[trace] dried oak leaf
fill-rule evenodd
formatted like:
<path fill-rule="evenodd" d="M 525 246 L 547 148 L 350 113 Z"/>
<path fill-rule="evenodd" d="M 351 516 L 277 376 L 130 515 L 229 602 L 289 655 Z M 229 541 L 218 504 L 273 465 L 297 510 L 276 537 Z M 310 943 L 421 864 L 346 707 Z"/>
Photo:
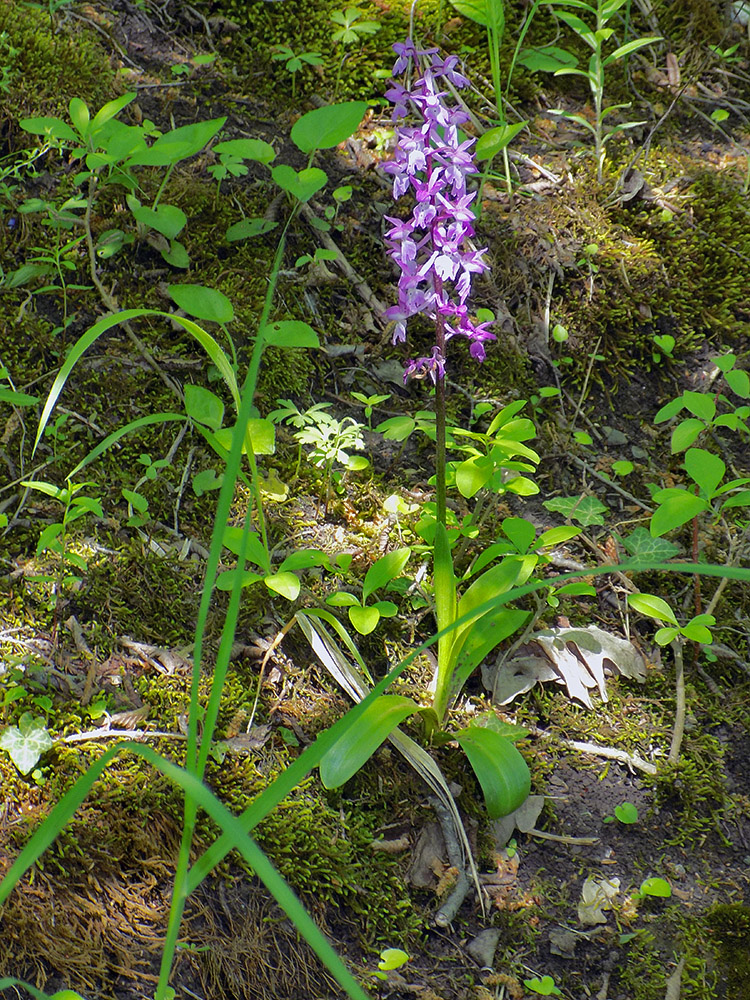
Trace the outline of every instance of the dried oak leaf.
<path fill-rule="evenodd" d="M 606 684 L 605 679 L 607 675 L 619 674 L 641 682 L 645 680 L 645 659 L 632 643 L 592 625 L 585 628 L 553 628 L 536 633 L 507 661 L 483 665 L 482 680 L 496 704 L 506 705 L 518 695 L 530 690 L 537 682 L 552 680 L 567 687 L 570 698 L 575 698 L 589 708 L 593 707 L 589 694 L 589 689 L 598 688 L 603 701 L 607 701 Z"/>

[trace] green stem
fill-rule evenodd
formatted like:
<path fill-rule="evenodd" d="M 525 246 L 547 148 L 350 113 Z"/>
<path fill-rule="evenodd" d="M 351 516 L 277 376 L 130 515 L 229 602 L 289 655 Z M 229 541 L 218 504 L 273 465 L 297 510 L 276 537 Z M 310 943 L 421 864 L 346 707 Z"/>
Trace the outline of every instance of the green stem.
<path fill-rule="evenodd" d="M 446 526 L 446 403 L 445 378 L 440 374 L 436 373 L 436 457 L 435 461 L 436 471 L 436 491 L 437 519 L 440 524 Z M 440 357 L 444 359 L 445 345 L 445 330 L 443 317 L 438 311 L 436 323 L 436 344 Z M 441 282 L 436 278 L 436 290 L 439 296 Z"/>
<path fill-rule="evenodd" d="M 285 249 L 287 232 L 300 204 L 298 202 L 289 217 L 280 237 L 272 265 L 262 312 L 248 369 L 243 388 L 243 396 L 247 394 L 254 400 L 263 350 L 265 345 L 263 331 L 269 319 Z M 246 447 L 248 459 L 251 469 L 251 479 L 261 538 L 265 551 L 269 552 L 268 540 L 256 462 L 249 435 L 246 435 Z M 270 557 L 267 566 L 263 567 L 266 574 L 270 573 Z"/>

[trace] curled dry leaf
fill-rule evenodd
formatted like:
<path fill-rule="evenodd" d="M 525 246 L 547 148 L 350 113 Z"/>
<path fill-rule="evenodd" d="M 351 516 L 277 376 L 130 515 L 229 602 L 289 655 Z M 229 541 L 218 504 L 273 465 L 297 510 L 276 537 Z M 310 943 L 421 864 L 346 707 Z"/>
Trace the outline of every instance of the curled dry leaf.
<path fill-rule="evenodd" d="M 611 634 L 595 626 L 585 628 L 554 628 L 536 633 L 507 661 L 483 665 L 482 680 L 496 704 L 504 705 L 542 681 L 553 681 L 566 686 L 570 697 L 575 698 L 589 708 L 593 707 L 588 691 L 597 687 L 603 700 L 607 701 L 605 679 L 607 675 L 619 674 L 641 682 L 645 680 L 645 662 L 642 655 L 631 642 Z"/>
<path fill-rule="evenodd" d="M 578 919 L 583 925 L 590 926 L 605 923 L 607 919 L 604 911 L 612 908 L 612 901 L 619 892 L 620 880 L 616 878 L 609 880 L 598 879 L 593 876 L 589 876 L 584 883 L 578 907 Z"/>

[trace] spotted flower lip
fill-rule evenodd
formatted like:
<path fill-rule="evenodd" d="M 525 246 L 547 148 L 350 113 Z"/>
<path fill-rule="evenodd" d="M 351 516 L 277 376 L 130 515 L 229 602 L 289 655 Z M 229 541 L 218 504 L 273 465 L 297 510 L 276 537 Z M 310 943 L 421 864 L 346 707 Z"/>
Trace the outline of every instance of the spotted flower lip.
<path fill-rule="evenodd" d="M 470 243 L 474 236 L 472 203 L 477 193 L 467 191 L 467 178 L 478 172 L 472 154 L 475 139 L 462 137 L 458 128 L 470 118 L 464 110 L 445 104 L 446 91 L 440 88 L 447 82 L 459 89 L 470 83 L 457 69 L 459 60 L 454 54 L 441 59 L 437 49 L 418 49 L 410 38 L 393 46 L 397 56 L 393 69 L 393 77 L 415 70 L 415 79 L 408 87 L 395 79 L 385 95 L 394 103 L 393 120 L 397 125 L 397 142 L 393 160 L 382 167 L 392 178 L 395 201 L 411 191 L 415 202 L 409 219 L 385 216 L 390 227 L 385 236 L 388 253 L 399 267 L 399 303 L 385 311 L 385 318 L 395 321 L 393 343 L 406 341 L 408 319 L 419 313 L 442 322 L 446 340 L 458 335 L 470 341 L 470 354 L 476 361 L 484 361 L 486 343 L 495 339 L 486 322 L 477 324 L 471 319 L 467 305 L 473 275 L 489 269 L 484 257 L 487 249 L 477 249 Z M 437 345 L 430 355 L 407 362 L 403 379 L 430 377 L 434 383 L 445 376 L 445 358 Z M 404 123 L 413 109 L 421 120 L 416 126 Z"/>

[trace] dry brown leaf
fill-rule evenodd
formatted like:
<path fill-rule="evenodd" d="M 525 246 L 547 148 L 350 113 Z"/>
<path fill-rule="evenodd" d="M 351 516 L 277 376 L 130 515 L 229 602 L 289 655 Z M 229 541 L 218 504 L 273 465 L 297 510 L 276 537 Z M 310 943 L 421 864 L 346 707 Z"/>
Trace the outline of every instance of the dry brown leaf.
<path fill-rule="evenodd" d="M 645 662 L 643 656 L 629 641 L 613 635 L 595 626 L 583 628 L 555 628 L 536 633 L 507 662 L 483 665 L 482 680 L 496 704 L 505 705 L 541 681 L 553 680 L 567 687 L 568 693 L 589 708 L 593 707 L 588 691 L 597 687 L 603 701 L 607 701 L 605 675 L 619 674 L 641 682 L 645 681 Z"/>

